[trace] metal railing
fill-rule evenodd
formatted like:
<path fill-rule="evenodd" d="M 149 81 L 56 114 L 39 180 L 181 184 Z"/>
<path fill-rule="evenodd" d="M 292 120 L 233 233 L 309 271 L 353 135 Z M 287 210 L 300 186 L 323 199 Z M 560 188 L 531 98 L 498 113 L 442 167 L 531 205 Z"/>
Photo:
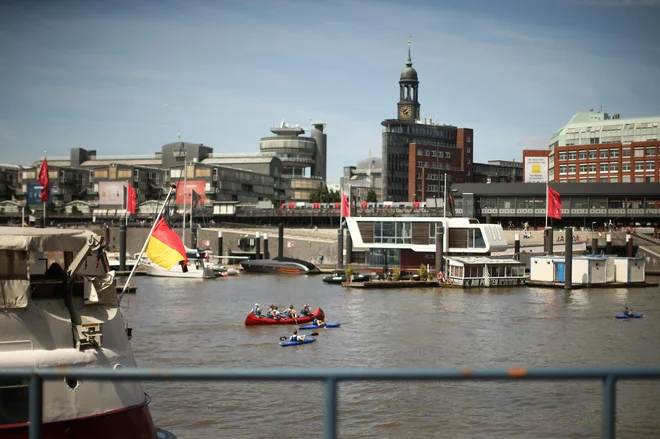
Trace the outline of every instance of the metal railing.
<path fill-rule="evenodd" d="M 337 439 L 337 390 L 339 381 L 475 381 L 498 380 L 566 381 L 573 380 L 598 380 L 603 382 L 603 425 L 602 438 L 615 439 L 616 401 L 616 380 L 660 380 L 660 367 L 616 368 L 570 368 L 536 369 L 517 368 L 501 369 L 468 369 L 385 368 L 381 369 L 349 368 L 306 369 L 296 368 L 240 369 L 148 369 L 140 368 L 115 370 L 59 367 L 55 369 L 0 369 L 0 378 L 29 379 L 29 439 L 41 439 L 43 430 L 43 381 L 67 378 L 110 381 L 114 380 L 135 381 L 288 381 L 322 381 L 325 385 L 324 422 L 324 439 Z"/>

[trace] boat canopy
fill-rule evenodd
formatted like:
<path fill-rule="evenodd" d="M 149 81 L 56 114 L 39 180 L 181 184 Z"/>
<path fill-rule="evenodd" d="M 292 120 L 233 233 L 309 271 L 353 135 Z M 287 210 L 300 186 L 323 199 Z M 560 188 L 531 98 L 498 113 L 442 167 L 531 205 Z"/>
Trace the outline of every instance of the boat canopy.
<path fill-rule="evenodd" d="M 30 283 L 30 272 L 34 269 L 30 265 L 30 253 L 57 252 L 66 252 L 75 253 L 79 252 L 90 238 L 97 237 L 94 233 L 86 230 L 45 229 L 10 227 L 0 227 L 0 308 L 27 308 L 31 290 Z"/>

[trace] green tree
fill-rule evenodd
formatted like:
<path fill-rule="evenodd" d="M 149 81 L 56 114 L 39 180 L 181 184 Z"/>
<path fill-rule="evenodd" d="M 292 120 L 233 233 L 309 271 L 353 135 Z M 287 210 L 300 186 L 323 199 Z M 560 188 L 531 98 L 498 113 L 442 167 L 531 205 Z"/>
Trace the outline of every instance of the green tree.
<path fill-rule="evenodd" d="M 353 266 L 349 264 L 345 271 L 345 274 L 347 282 L 350 282 L 351 280 L 351 276 L 353 275 L 354 271 Z"/>
<path fill-rule="evenodd" d="M 376 203 L 377 201 L 377 195 L 375 190 L 370 188 L 367 194 L 367 202 L 372 203 Z"/>
<path fill-rule="evenodd" d="M 339 192 L 333 191 L 328 189 L 327 185 L 323 184 L 315 191 L 310 194 L 309 201 L 314 203 L 318 202 L 323 203 L 331 203 L 340 201 L 340 196 Z"/>
<path fill-rule="evenodd" d="M 272 204 L 273 208 L 278 208 L 280 205 L 278 201 L 275 197 L 269 197 L 268 199 Z"/>
<path fill-rule="evenodd" d="M 399 281 L 400 277 L 400 268 L 395 266 L 392 271 L 392 276 L 394 281 Z"/>
<path fill-rule="evenodd" d="M 428 273 L 427 268 L 425 264 L 421 264 L 420 267 L 419 273 L 420 277 L 420 280 L 425 281 L 423 280 L 427 280 L 428 276 Z"/>
<path fill-rule="evenodd" d="M 54 203 L 52 202 L 50 202 L 46 204 L 46 211 L 50 213 L 54 213 L 56 211 L 56 207 Z"/>
<path fill-rule="evenodd" d="M 75 215 L 79 215 L 81 213 L 77 206 L 73 205 L 71 209 L 71 214 Z"/>

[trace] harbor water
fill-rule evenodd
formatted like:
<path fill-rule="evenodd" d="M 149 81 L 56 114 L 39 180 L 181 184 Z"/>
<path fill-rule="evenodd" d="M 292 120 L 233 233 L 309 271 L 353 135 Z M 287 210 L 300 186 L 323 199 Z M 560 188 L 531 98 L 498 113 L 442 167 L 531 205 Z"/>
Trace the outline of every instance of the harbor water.
<path fill-rule="evenodd" d="M 363 290 L 323 284 L 319 276 L 243 275 L 207 281 L 142 277 L 133 279 L 138 294 L 125 297 L 122 306 L 125 320 L 134 328 L 132 343 L 139 366 L 164 368 L 177 367 L 252 368 L 263 367 L 443 367 L 458 368 L 640 366 L 660 364 L 660 305 L 658 286 L 641 289 L 585 290 L 522 288 L 461 291 L 457 289 Z M 339 384 L 339 436 L 343 438 L 596 438 L 602 435 L 602 386 L 600 382 L 453 382 L 356 382 Z M 174 432 L 180 439 L 294 437 L 322 437 L 323 391 L 322 383 L 268 382 L 146 382 L 145 389 L 152 399 L 151 410 L 157 426 Z M 342 323 L 342 328 L 321 330 L 316 343 L 288 348 L 279 347 L 279 336 L 289 335 L 295 326 L 244 327 L 244 318 L 256 301 L 265 309 L 273 302 L 282 310 L 292 304 L 299 310 L 304 303 L 323 307 L 328 322 Z M 619 438 L 648 438 L 660 435 L 660 383 L 651 381 L 622 381 L 617 384 L 617 433 Z M 626 304 L 647 317 L 636 320 L 614 320 Z"/>

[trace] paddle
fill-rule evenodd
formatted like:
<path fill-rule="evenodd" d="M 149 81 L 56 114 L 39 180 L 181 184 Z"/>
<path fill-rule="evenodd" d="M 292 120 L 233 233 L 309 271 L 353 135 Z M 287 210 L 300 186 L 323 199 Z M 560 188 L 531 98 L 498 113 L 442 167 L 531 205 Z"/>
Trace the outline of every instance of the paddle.
<path fill-rule="evenodd" d="M 279 340 L 281 341 L 285 341 L 289 339 L 289 336 L 281 336 Z M 312 332 L 314 333 L 307 334 L 305 335 L 313 336 L 317 336 L 320 334 L 316 332 Z"/>

